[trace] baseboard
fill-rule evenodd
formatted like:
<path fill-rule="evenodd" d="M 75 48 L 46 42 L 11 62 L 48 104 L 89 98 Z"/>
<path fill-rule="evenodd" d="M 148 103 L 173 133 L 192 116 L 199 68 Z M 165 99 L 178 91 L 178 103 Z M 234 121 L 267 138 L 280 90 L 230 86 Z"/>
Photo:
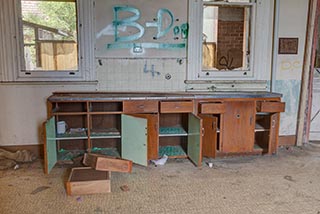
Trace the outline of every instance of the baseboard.
<path fill-rule="evenodd" d="M 296 144 L 296 135 L 290 135 L 286 136 L 279 136 L 279 146 L 295 146 Z"/>
<path fill-rule="evenodd" d="M 43 144 L 39 144 L 37 145 L 23 145 L 7 146 L 0 146 L 1 149 L 4 149 L 11 152 L 14 152 L 18 150 L 27 150 L 31 152 L 36 155 L 37 158 L 43 158 L 44 151 L 43 146 Z"/>

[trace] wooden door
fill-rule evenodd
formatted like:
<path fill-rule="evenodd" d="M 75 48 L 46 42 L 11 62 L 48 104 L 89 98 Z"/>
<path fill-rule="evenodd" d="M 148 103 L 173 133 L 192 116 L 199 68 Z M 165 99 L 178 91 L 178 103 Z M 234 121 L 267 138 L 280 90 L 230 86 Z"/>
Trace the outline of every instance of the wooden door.
<path fill-rule="evenodd" d="M 195 165 L 200 166 L 201 166 L 202 158 L 202 141 L 201 137 L 202 127 L 202 120 L 196 116 L 192 114 L 189 114 L 188 121 L 188 142 L 187 153 L 189 158 Z"/>
<path fill-rule="evenodd" d="M 56 163 L 57 161 L 56 137 L 55 118 L 56 117 L 51 117 L 50 119 L 46 121 L 45 126 L 45 138 L 46 140 L 44 144 L 44 161 L 45 173 L 48 174 L 52 169 Z"/>
<path fill-rule="evenodd" d="M 121 153 L 122 158 L 126 159 L 131 160 L 135 163 L 141 165 L 146 166 L 148 165 L 147 154 L 147 119 L 123 114 L 121 117 L 121 137 L 122 135 L 121 144 Z"/>
<path fill-rule="evenodd" d="M 222 133 L 222 140 L 221 151 L 225 153 L 239 153 L 252 152 L 254 145 L 254 136 L 255 114 L 255 105 L 254 101 L 231 101 L 226 104 L 226 111 L 223 117 L 223 123 L 221 131 Z"/>
<path fill-rule="evenodd" d="M 217 144 L 217 128 L 218 118 L 214 116 L 208 115 L 199 115 L 199 116 L 202 120 L 202 155 L 206 157 L 213 158 L 217 157 L 216 156 Z"/>

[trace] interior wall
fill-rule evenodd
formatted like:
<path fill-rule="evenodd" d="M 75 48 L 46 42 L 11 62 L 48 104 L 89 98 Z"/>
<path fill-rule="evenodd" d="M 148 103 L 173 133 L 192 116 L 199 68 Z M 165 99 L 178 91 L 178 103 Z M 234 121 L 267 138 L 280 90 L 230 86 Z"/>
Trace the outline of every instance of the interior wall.
<path fill-rule="evenodd" d="M 276 84 L 275 91 L 283 94 L 283 101 L 286 102 L 286 108 L 284 113 L 281 113 L 281 118 L 280 135 L 296 135 L 297 117 L 299 104 L 300 92 L 303 64 L 307 22 L 309 0 L 280 0 L 279 29 L 279 38 L 298 38 L 298 54 L 278 54 L 277 59 Z"/>
<path fill-rule="evenodd" d="M 113 40 L 114 32 L 111 28 L 111 39 L 104 41 L 96 40 L 95 71 L 99 85 L 81 83 L 77 84 L 67 83 L 53 84 L 0 83 L 0 98 L 1 102 L 0 121 L 0 145 L 30 145 L 42 143 L 42 124 L 46 118 L 46 98 L 51 95 L 53 91 L 93 91 L 97 90 L 106 91 L 185 91 L 184 81 L 187 73 L 186 48 L 160 50 L 155 53 L 145 51 L 142 55 L 129 52 L 117 56 L 116 51 L 124 52 L 124 50 L 117 50 L 108 56 L 104 54 L 107 42 Z M 283 99 L 286 104 L 286 112 L 281 114 L 280 135 L 295 135 L 300 89 L 306 27 L 308 6 L 308 0 L 280 0 L 280 14 L 279 37 L 299 37 L 299 49 L 297 55 L 278 55 L 276 91 L 283 94 Z M 172 1 L 159 1 L 153 0 L 146 4 L 144 0 L 138 0 L 135 6 L 141 12 L 141 16 L 148 12 L 143 22 L 152 22 L 157 19 L 158 13 L 156 7 L 149 8 L 152 2 L 159 2 L 171 9 L 174 16 L 179 18 L 179 21 L 174 21 L 173 26 L 182 26 L 187 15 L 187 3 L 183 4 L 180 0 Z M 4 47 L 0 52 L 0 74 L 14 74 L 16 56 L 12 55 L 12 61 L 1 61 L 5 55 L 4 50 L 14 49 L 14 45 L 8 42 L 12 36 L 8 31 L 0 31 L 1 38 L 0 47 Z M 96 16 L 102 27 L 112 22 L 112 11 L 108 13 L 107 6 L 99 7 L 102 15 Z M 172 27 L 169 32 L 162 40 L 164 44 L 182 44 L 186 40 L 179 35 L 179 39 L 175 40 Z M 154 27 L 148 34 L 147 42 L 152 43 L 153 39 L 151 35 L 157 35 L 157 28 Z M 163 23 L 170 23 L 171 18 L 166 13 L 163 18 Z M 258 26 L 255 30 L 264 32 L 264 26 Z M 268 69 L 264 68 L 263 75 L 269 76 Z M 103 1 L 110 4 L 114 3 L 121 4 L 117 1 Z M 111 13 L 111 20 L 104 17 L 104 15 Z M 272 47 L 263 47 L 260 52 L 265 51 Z M 96 34 L 100 33 L 103 28 L 98 28 Z M 4 1 L 0 1 L 1 5 L 5 9 Z M 10 19 L 6 19 L 7 26 L 13 26 L 8 23 Z M 12 77 L 8 77 L 1 80 L 12 79 Z M 145 40 L 139 40 L 140 44 Z M 3 69 L 8 70 L 3 73 Z"/>
<path fill-rule="evenodd" d="M 184 81 L 186 78 L 186 52 L 188 33 L 187 0 L 168 0 L 130 1 L 130 5 L 126 0 L 113 1 L 96 0 L 95 15 L 95 24 L 96 32 L 95 51 L 97 74 L 99 82 L 99 90 L 124 91 L 185 91 L 185 86 Z M 111 26 L 117 22 L 122 22 L 116 29 Z"/>
<path fill-rule="evenodd" d="M 46 100 L 54 91 L 92 91 L 96 90 L 96 85 L 83 85 L 85 84 L 72 85 L 56 84 L 52 85 L 44 84 L 30 84 L 26 85 L 14 84 L 0 84 L 0 92 L 1 108 L 0 115 L 0 146 L 27 145 L 31 145 L 42 144 L 44 139 L 43 132 L 44 130 L 42 126 L 47 117 Z"/>

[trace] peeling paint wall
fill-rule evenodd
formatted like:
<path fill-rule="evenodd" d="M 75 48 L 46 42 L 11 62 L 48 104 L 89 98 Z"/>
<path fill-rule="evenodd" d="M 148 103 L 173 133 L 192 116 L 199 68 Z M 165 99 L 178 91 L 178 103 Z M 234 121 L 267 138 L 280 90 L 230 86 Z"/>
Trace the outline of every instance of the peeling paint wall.
<path fill-rule="evenodd" d="M 306 36 L 306 32 L 308 9 L 308 0 L 280 0 L 279 31 L 279 38 L 298 38 L 298 54 L 278 54 L 277 60 L 276 83 L 275 91 L 283 94 L 283 101 L 286 102 L 286 106 L 285 113 L 281 113 L 280 135 L 295 135 L 296 133 L 297 118 L 300 98 L 300 89 L 303 65 L 305 40 Z"/>

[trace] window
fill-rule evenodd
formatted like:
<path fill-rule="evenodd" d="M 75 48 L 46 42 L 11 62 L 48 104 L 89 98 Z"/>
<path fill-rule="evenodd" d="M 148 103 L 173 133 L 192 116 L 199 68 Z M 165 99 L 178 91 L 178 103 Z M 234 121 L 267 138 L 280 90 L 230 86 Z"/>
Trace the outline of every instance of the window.
<path fill-rule="evenodd" d="M 199 16 L 198 22 L 198 26 L 194 26 L 190 33 L 190 38 L 194 38 L 193 41 L 190 41 L 192 49 L 189 48 L 189 52 L 194 52 L 188 55 L 191 66 L 188 70 L 197 74 L 191 79 L 236 78 L 240 78 L 244 79 L 253 77 L 254 41 L 255 11 L 256 4 L 254 0 L 230 0 L 226 1 L 210 0 L 202 0 L 190 15 Z M 196 58 L 201 60 L 198 63 L 190 58 Z M 200 42 L 200 47 L 196 47 Z"/>
<path fill-rule="evenodd" d="M 20 70 L 18 74 L 18 79 L 27 80 L 51 80 L 55 81 L 68 80 L 93 80 L 92 67 L 93 56 L 91 46 L 89 42 L 93 32 L 90 28 L 92 19 L 88 17 L 91 13 L 89 12 L 92 6 L 92 1 L 78 0 L 18 0 L 18 6 L 17 11 L 19 15 L 19 39 L 18 44 L 20 48 Z M 84 38 L 89 38 L 85 42 Z"/>

